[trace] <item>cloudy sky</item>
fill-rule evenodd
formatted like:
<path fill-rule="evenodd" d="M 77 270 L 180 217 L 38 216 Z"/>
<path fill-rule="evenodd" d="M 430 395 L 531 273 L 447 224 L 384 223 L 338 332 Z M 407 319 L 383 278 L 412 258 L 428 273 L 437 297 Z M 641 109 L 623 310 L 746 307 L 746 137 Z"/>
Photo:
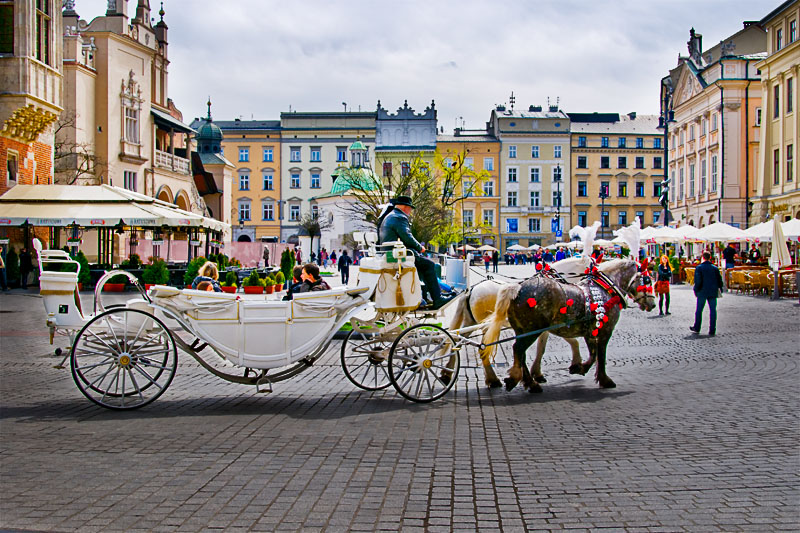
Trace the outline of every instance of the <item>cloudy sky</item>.
<path fill-rule="evenodd" d="M 507 103 L 513 90 L 518 107 L 559 102 L 566 112 L 619 112 L 658 113 L 658 81 L 676 64 L 678 54 L 686 55 L 689 28 L 693 27 L 703 35 L 704 50 L 742 29 L 742 20 L 758 20 L 780 4 L 780 0 L 425 0 L 278 0 L 164 0 L 165 20 L 169 26 L 170 94 L 189 123 L 193 117 L 204 116 L 207 97 L 212 96 L 214 119 L 277 119 L 283 111 L 324 111 L 353 110 L 374 110 L 378 99 L 389 111 L 399 108 L 407 98 L 409 105 L 420 112 L 435 99 L 440 123 L 449 134 L 455 125 L 482 129 L 494 104 Z M 76 11 L 87 20 L 105 13 L 106 0 L 76 0 Z M 158 21 L 159 0 L 150 0 L 153 15 Z M 136 0 L 130 0 L 131 15 L 135 12 Z"/>

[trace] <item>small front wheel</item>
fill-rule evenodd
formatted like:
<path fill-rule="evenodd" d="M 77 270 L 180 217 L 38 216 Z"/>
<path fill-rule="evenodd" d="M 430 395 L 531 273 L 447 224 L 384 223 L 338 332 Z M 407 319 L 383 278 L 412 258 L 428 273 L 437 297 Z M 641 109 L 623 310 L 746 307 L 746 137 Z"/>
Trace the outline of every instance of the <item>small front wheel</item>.
<path fill-rule="evenodd" d="M 103 407 L 118 410 L 126 410 L 141 407 L 157 399 L 171 383 L 177 367 L 177 347 L 169 330 L 159 319 L 142 310 L 127 308 L 112 308 L 96 316 L 83 327 L 76 337 L 71 350 L 70 361 L 73 378 L 81 392 L 91 401 Z"/>
<path fill-rule="evenodd" d="M 455 342 L 450 334 L 439 326 L 428 324 L 419 324 L 406 330 L 395 340 L 389 355 L 388 365 L 391 382 L 400 394 L 411 401 L 426 403 L 440 398 L 454 386 L 460 369 L 460 360 L 458 352 L 455 348 Z"/>
<path fill-rule="evenodd" d="M 383 390 L 391 384 L 386 363 L 391 346 L 391 339 L 387 340 L 384 334 L 379 329 L 383 327 L 382 323 L 366 332 L 356 329 L 349 332 L 341 347 L 341 364 L 346 377 L 357 387 L 370 391 Z"/>

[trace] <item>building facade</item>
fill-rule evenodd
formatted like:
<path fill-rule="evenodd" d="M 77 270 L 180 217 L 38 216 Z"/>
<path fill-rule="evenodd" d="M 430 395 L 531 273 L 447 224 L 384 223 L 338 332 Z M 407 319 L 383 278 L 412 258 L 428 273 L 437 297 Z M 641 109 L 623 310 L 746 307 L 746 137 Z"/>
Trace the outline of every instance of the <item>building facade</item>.
<path fill-rule="evenodd" d="M 663 150 L 663 135 L 658 129 L 658 116 L 639 116 L 635 113 L 624 115 L 613 113 L 568 113 L 571 120 L 571 173 L 572 177 L 570 227 L 575 225 L 586 226 L 601 220 L 601 229 L 597 231 L 600 238 L 612 238 L 612 231 L 630 224 L 639 216 L 642 227 L 660 223 L 662 211 L 659 201 L 660 189 L 664 171 Z M 600 200 L 601 191 L 605 191 L 606 199 Z"/>
<path fill-rule="evenodd" d="M 393 175 L 400 175 L 409 171 L 414 160 L 418 158 L 432 167 L 435 161 L 435 153 L 437 142 L 437 113 L 434 102 L 421 113 L 417 113 L 409 106 L 407 100 L 393 115 L 384 109 L 378 100 L 376 116 L 374 164 L 377 174 L 386 180 Z"/>
<path fill-rule="evenodd" d="M 767 34 L 767 57 L 754 65 L 761 73 L 762 106 L 754 119 L 759 131 L 760 147 L 756 173 L 757 177 L 755 189 L 751 198 L 752 223 L 759 222 L 778 214 L 781 219 L 800 218 L 800 185 L 797 174 L 798 146 L 800 130 L 800 116 L 797 84 L 800 79 L 800 36 L 798 26 L 800 19 L 800 1 L 795 0 L 784 3 L 759 22 Z"/>
<path fill-rule="evenodd" d="M 500 197 L 500 227 L 503 252 L 510 246 L 518 243 L 523 246 L 552 244 L 564 238 L 563 230 L 570 216 L 570 118 L 556 106 L 549 106 L 545 112 L 541 106 L 530 106 L 526 112 L 498 106 L 492 111 L 487 133 L 499 140 L 501 148 L 499 163 Z"/>
<path fill-rule="evenodd" d="M 338 167 L 347 165 L 348 147 L 355 141 L 360 139 L 368 149 L 369 153 L 374 153 L 375 141 L 375 112 L 289 112 L 281 114 L 281 173 L 279 218 L 281 218 L 281 241 L 287 241 L 300 233 L 299 221 L 305 213 L 318 214 L 319 207 L 311 198 L 331 190 L 333 183 L 332 175 Z"/>
<path fill-rule="evenodd" d="M 688 43 L 689 57 L 679 57 L 679 63 L 661 83 L 662 99 L 662 114 L 674 115 L 674 122 L 668 123 L 668 164 L 670 209 L 677 225 L 689 224 L 700 227 L 720 221 L 744 228 L 750 225 L 745 207 L 755 188 L 758 153 L 758 131 L 756 121 L 761 102 L 761 88 L 756 63 L 765 57 L 766 33 L 756 23 L 745 23 L 745 28 L 706 51 L 702 51 L 702 36 L 691 30 Z"/>

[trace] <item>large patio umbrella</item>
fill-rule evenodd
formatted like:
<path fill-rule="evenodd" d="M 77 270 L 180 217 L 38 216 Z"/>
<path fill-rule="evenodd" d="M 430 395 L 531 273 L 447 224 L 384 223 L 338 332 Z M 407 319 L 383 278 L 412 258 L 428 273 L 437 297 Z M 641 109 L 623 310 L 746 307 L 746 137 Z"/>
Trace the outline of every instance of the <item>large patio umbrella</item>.
<path fill-rule="evenodd" d="M 494 247 L 490 245 L 484 245 L 480 247 L 477 249 L 480 251 L 494 251 L 498 250 Z"/>
<path fill-rule="evenodd" d="M 766 221 L 753 226 L 743 231 L 749 236 L 751 241 L 771 241 L 772 237 L 774 222 L 772 221 Z"/>
<path fill-rule="evenodd" d="M 774 274 L 774 286 L 772 299 L 776 300 L 780 298 L 779 289 L 779 285 L 780 279 L 778 270 L 783 266 L 791 264 L 791 257 L 789 253 L 782 227 L 778 215 L 775 215 L 773 222 L 772 248 L 769 261 Z"/>
<path fill-rule="evenodd" d="M 796 241 L 800 240 L 800 219 L 794 218 L 781 224 L 781 227 L 785 237 L 787 241 L 788 240 Z"/>
<path fill-rule="evenodd" d="M 716 222 L 690 233 L 686 236 L 688 240 L 703 242 L 740 242 L 748 240 L 748 235 L 742 230 L 725 223 L 720 222 Z"/>
<path fill-rule="evenodd" d="M 518 244 L 514 244 L 514 245 L 508 247 L 507 250 L 510 251 L 524 251 L 528 249 Z"/>

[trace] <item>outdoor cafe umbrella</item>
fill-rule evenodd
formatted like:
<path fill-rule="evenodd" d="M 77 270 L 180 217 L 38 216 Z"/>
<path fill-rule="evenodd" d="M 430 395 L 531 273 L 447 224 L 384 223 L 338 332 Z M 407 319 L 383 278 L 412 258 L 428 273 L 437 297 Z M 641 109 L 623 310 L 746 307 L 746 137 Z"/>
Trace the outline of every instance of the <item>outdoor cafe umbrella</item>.
<path fill-rule="evenodd" d="M 474 251 L 477 249 L 476 248 L 470 245 L 466 244 L 467 245 L 462 245 L 458 247 L 459 250 L 464 251 Z"/>
<path fill-rule="evenodd" d="M 490 245 L 484 245 L 480 247 L 477 249 L 480 251 L 494 251 L 498 250 L 494 247 Z"/>
<path fill-rule="evenodd" d="M 742 230 L 725 223 L 719 222 L 715 222 L 686 235 L 687 240 L 703 242 L 740 242 L 748 240 L 748 235 Z"/>
<path fill-rule="evenodd" d="M 772 267 L 774 275 L 774 280 L 773 299 L 779 299 L 779 270 L 781 266 L 785 266 L 791 264 L 791 258 L 781 224 L 778 215 L 775 215 L 773 222 L 773 233 L 772 250 L 770 256 L 769 262 Z"/>
<path fill-rule="evenodd" d="M 514 244 L 514 245 L 508 247 L 507 250 L 510 251 L 525 251 L 528 249 L 518 244 Z"/>
<path fill-rule="evenodd" d="M 800 240 L 800 219 L 796 218 L 793 218 L 788 221 L 784 222 L 781 226 L 784 236 L 788 240 L 796 241 Z"/>

